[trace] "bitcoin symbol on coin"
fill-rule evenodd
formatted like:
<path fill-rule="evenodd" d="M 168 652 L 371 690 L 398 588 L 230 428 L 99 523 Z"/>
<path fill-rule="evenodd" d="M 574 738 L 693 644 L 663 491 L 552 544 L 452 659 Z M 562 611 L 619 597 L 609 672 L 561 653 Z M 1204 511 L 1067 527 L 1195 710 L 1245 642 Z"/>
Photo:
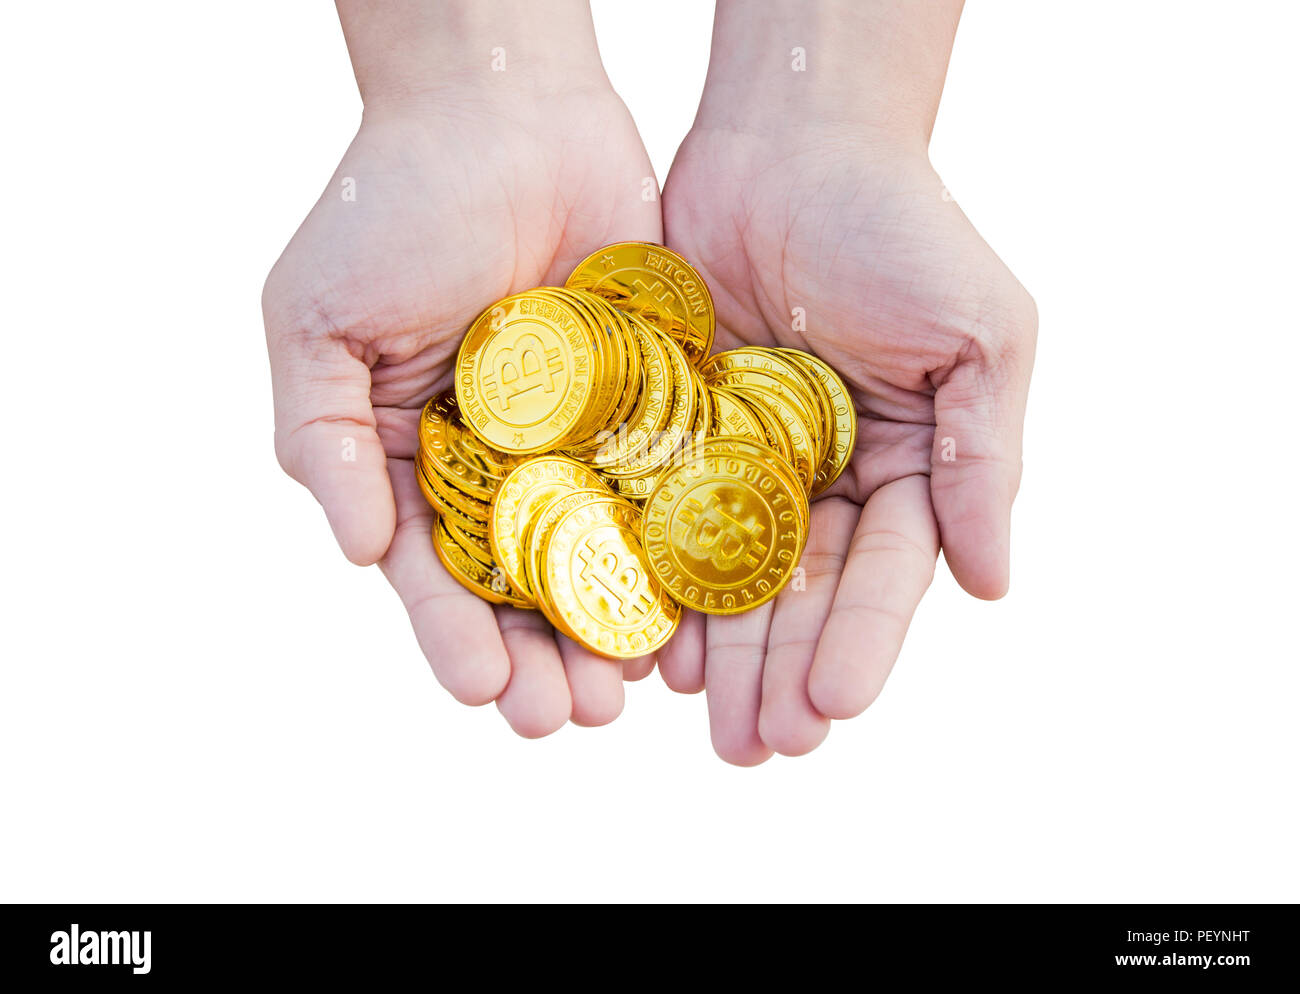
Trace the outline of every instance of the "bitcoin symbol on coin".
<path fill-rule="evenodd" d="M 564 373 L 564 363 L 559 349 L 547 349 L 539 336 L 530 332 L 520 335 L 512 346 L 502 346 L 495 354 L 491 369 L 483 377 L 484 397 L 502 411 L 510 411 L 512 401 L 537 388 L 546 394 L 555 390 L 555 377 Z"/>
<path fill-rule="evenodd" d="M 725 511 L 720 496 L 716 492 L 709 495 L 706 504 L 690 497 L 683 501 L 677 520 L 687 528 L 681 552 L 697 560 L 710 562 L 720 571 L 729 572 L 741 567 L 752 569 L 760 565 L 768 550 L 768 546 L 760 540 L 765 530 L 755 518 L 742 522 Z"/>
<path fill-rule="evenodd" d="M 619 616 L 626 620 L 644 617 L 655 604 L 643 585 L 641 572 L 633 562 L 623 566 L 616 550 L 597 546 L 595 540 L 589 537 L 576 554 L 582 565 L 579 575 L 583 581 L 602 588 L 617 605 Z"/>
<path fill-rule="evenodd" d="M 713 341 L 715 325 L 712 303 L 705 285 L 698 272 L 679 256 L 662 246 L 629 242 L 605 247 L 580 262 L 566 282 L 566 287 L 593 293 L 613 302 L 621 309 L 640 314 L 674 340 L 685 352 L 690 362 L 699 363 L 708 355 Z"/>
<path fill-rule="evenodd" d="M 655 576 L 678 602 L 709 614 L 736 614 L 771 600 L 786 584 L 802 550 L 807 532 L 807 498 L 795 471 L 770 447 L 741 436 L 713 436 L 691 443 L 657 480 L 646 499 L 641 542 Z"/>
<path fill-rule="evenodd" d="M 649 302 L 661 308 L 667 307 L 672 299 L 672 292 L 657 279 L 649 284 L 639 278 L 633 280 L 634 293 L 633 298 L 634 303 L 638 303 L 643 296 L 649 298 Z"/>

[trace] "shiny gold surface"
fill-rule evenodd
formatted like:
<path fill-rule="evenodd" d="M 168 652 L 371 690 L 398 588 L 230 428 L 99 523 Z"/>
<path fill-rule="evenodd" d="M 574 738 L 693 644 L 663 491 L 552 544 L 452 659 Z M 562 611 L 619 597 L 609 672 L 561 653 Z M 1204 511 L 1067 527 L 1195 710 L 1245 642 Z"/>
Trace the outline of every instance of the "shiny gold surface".
<path fill-rule="evenodd" d="M 504 474 L 513 466 L 517 458 L 491 450 L 461 422 L 454 392 L 449 391 L 430 399 L 423 409 L 419 427 L 420 448 L 430 468 L 435 468 L 438 475 L 469 496 L 485 501 L 489 500 Z"/>
<path fill-rule="evenodd" d="M 744 437 L 716 436 L 693 445 L 659 480 L 644 505 L 642 541 L 654 573 L 672 598 L 688 607 L 710 614 L 735 614 L 759 606 L 776 596 L 791 576 L 806 540 L 807 497 L 793 477 L 772 466 L 779 457 L 769 448 Z"/>
<path fill-rule="evenodd" d="M 789 359 L 805 368 L 814 381 L 820 385 L 830 416 L 830 429 L 822 463 L 819 465 L 812 493 L 814 497 L 825 491 L 839 476 L 847 465 L 855 449 L 857 430 L 857 415 L 852 399 L 840 376 L 818 357 L 792 349 L 782 349 Z"/>
<path fill-rule="evenodd" d="M 469 427 L 485 442 L 503 452 L 518 454 L 538 453 L 563 446 L 579 426 L 597 388 L 595 344 L 573 308 L 548 294 L 531 291 L 511 296 L 488 308 L 472 325 L 458 352 L 455 383 L 458 406 Z"/>
<path fill-rule="evenodd" d="M 533 606 L 515 592 L 499 570 L 484 566 L 463 549 L 444 525 L 441 518 L 435 518 L 432 533 L 432 538 L 435 551 L 444 566 L 457 582 L 482 598 L 493 603 L 506 604 L 524 608 Z"/>
<path fill-rule="evenodd" d="M 651 653 L 673 635 L 683 605 L 712 614 L 735 614 L 767 602 L 787 584 L 808 539 L 810 496 L 824 492 L 845 469 L 856 447 L 857 414 L 843 381 L 824 361 L 795 349 L 747 346 L 709 355 L 714 333 L 713 302 L 697 271 L 663 247 L 630 242 L 607 246 L 581 262 L 564 287 L 542 287 L 512 295 L 487 308 L 469 327 L 457 356 L 452 389 L 430 399 L 419 415 L 414 471 L 422 492 L 436 513 L 431 535 L 438 558 L 459 583 L 492 603 L 539 608 L 556 629 L 595 652 L 617 660 Z"/>
<path fill-rule="evenodd" d="M 543 559 L 546 549 L 546 543 L 554 525 L 565 513 L 592 500 L 610 496 L 610 491 L 602 484 L 597 488 L 587 488 L 570 491 L 562 495 L 551 497 L 528 524 L 520 543 L 525 551 L 525 569 L 529 587 L 541 601 L 545 596 Z"/>
<path fill-rule="evenodd" d="M 535 516 L 551 499 L 582 488 L 604 487 L 599 475 L 589 467 L 572 459 L 556 455 L 536 457 L 521 463 L 505 478 L 493 499 L 490 508 L 488 537 L 494 561 L 499 564 L 514 588 L 526 597 L 535 597 L 526 573 L 524 540 Z"/>
<path fill-rule="evenodd" d="M 678 255 L 662 246 L 637 242 L 622 242 L 602 248 L 578 264 L 566 283 L 568 287 L 587 291 L 604 298 L 622 309 L 640 316 L 675 340 L 693 362 L 700 362 L 709 353 L 714 339 L 715 321 L 712 299 L 704 281 L 693 267 Z"/>
<path fill-rule="evenodd" d="M 566 628 L 574 639 L 596 653 L 615 659 L 635 658 L 655 651 L 671 637 L 680 617 L 680 606 L 666 595 L 650 572 L 640 541 L 640 512 L 628 503 L 612 496 L 591 498 L 563 514 L 549 530 L 542 553 L 544 585 L 547 597 L 542 609 L 558 627 Z"/>

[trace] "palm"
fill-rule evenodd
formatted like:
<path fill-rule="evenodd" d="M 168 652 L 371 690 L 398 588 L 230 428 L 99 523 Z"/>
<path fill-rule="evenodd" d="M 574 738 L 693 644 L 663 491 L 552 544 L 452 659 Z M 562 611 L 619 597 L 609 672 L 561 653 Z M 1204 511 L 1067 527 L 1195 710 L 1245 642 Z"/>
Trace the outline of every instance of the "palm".
<path fill-rule="evenodd" d="M 973 231 L 925 161 L 874 159 L 851 147 L 829 155 L 824 145 L 807 154 L 775 153 L 732 132 L 695 132 L 679 151 L 665 195 L 665 226 L 671 245 L 700 268 L 713 291 L 719 319 L 718 347 L 752 344 L 795 346 L 816 353 L 841 373 L 855 398 L 859 419 L 858 445 L 847 471 L 813 510 L 804 590 L 788 589 L 770 609 L 735 618 L 695 618 L 660 664 L 666 679 L 680 690 L 708 688 L 715 746 L 724 757 L 739 763 L 761 762 L 772 752 L 803 753 L 822 741 L 830 718 L 859 713 L 877 694 L 897 653 L 914 607 L 932 576 L 939 535 L 933 502 L 963 502 L 958 479 L 930 478 L 935 441 L 937 384 L 983 344 L 984 329 L 1018 321 L 1026 298 L 1012 276 Z M 948 389 L 937 410 L 961 408 L 960 390 Z"/>
<path fill-rule="evenodd" d="M 419 405 L 449 382 L 450 361 L 466 326 L 487 304 L 519 289 L 559 281 L 591 248 L 619 238 L 659 240 L 658 203 L 641 198 L 643 180 L 653 174 L 630 119 L 612 91 L 582 91 L 542 106 L 525 98 L 484 113 L 484 107 L 442 108 L 437 118 L 368 120 L 357 135 L 329 187 L 277 264 L 263 295 L 274 368 L 307 366 L 302 383 L 277 384 L 277 447 L 288 470 L 308 484 L 320 499 L 346 552 L 356 561 L 380 563 L 408 607 L 416 632 L 440 680 L 462 701 L 479 704 L 497 698 L 508 719 L 524 735 L 544 734 L 568 719 L 592 723 L 611 719 L 622 706 L 621 671 L 554 637 L 536 613 L 491 607 L 459 588 L 435 559 L 429 539 L 431 514 L 414 485 L 412 459 Z M 339 461 L 339 444 L 355 439 L 355 462 Z M 355 181 L 355 201 L 341 196 L 347 178 Z"/>

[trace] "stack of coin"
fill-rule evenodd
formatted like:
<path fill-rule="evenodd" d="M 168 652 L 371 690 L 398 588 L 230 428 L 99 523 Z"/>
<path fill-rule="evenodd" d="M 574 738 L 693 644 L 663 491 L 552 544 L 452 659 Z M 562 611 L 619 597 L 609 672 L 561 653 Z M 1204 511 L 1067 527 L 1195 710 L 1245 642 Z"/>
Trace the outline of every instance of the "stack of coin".
<path fill-rule="evenodd" d="M 658 476 L 689 438 L 707 433 L 712 419 L 711 397 L 703 378 L 679 344 L 668 335 L 638 316 L 630 315 L 640 352 L 641 395 L 629 419 L 602 433 L 589 460 L 613 490 L 630 499 L 643 500 Z"/>
<path fill-rule="evenodd" d="M 620 311 L 602 298 L 564 288 L 541 288 L 507 296 L 478 317 L 462 341 L 456 364 L 456 395 L 466 423 L 489 445 L 505 453 L 523 455 L 575 448 L 582 452 L 611 425 L 621 424 L 631 413 L 640 389 L 639 349 L 631 323 Z"/>
<path fill-rule="evenodd" d="M 603 656 L 626 658 L 653 652 L 672 635 L 684 606 L 708 613 L 737 614 L 774 598 L 793 573 L 808 536 L 810 498 L 824 492 L 847 465 L 855 444 L 857 414 L 841 379 L 820 359 L 791 348 L 746 347 L 709 355 L 716 329 L 711 298 L 702 278 L 685 260 L 661 246 L 623 242 L 595 252 L 578 265 L 564 287 L 545 287 L 512 295 L 487 309 L 470 327 L 457 355 L 453 390 L 430 400 L 421 419 L 417 477 L 437 516 L 432 537 L 439 556 L 459 582 L 492 602 L 540 609 L 556 629 Z"/>
<path fill-rule="evenodd" d="M 449 572 L 470 589 L 492 602 L 527 606 L 527 602 L 502 576 L 494 563 L 488 538 L 491 503 L 502 481 L 518 462 L 518 458 L 491 449 L 463 424 L 457 408 L 455 393 L 448 392 L 430 399 L 422 411 L 418 432 L 418 448 L 415 461 L 417 481 L 429 504 L 438 512 L 433 531 L 433 546 Z"/>
<path fill-rule="evenodd" d="M 650 573 L 641 542 L 641 515 L 639 507 L 601 487 L 568 491 L 543 503 L 524 540 L 528 587 L 542 611 L 555 628 L 595 652 L 613 658 L 636 658 L 659 649 L 675 631 L 682 610 Z"/>
<path fill-rule="evenodd" d="M 713 434 L 737 434 L 769 444 L 796 472 L 810 498 L 819 495 L 838 477 L 849 461 L 856 442 L 856 414 L 850 396 L 837 374 L 818 358 L 790 348 L 744 347 L 714 354 L 703 363 L 703 374 L 714 400 Z"/>

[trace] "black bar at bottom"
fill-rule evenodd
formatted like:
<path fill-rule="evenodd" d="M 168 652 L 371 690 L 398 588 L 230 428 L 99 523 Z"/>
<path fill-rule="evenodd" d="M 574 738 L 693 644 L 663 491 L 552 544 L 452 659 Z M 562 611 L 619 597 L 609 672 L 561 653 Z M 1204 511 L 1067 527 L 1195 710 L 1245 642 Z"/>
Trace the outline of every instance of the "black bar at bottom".
<path fill-rule="evenodd" d="M 15 991 L 14 979 L 47 988 L 169 986 L 176 983 L 269 980 L 394 985 L 414 972 L 432 987 L 462 984 L 465 970 L 481 972 L 481 982 L 499 984 L 508 979 L 617 986 L 625 980 L 673 985 L 725 982 L 780 984 L 779 967 L 793 967 L 798 987 L 843 981 L 873 985 L 901 976 L 918 980 L 1079 980 L 1147 987 L 1153 982 L 1241 989 L 1276 985 L 1297 976 L 1293 906 L 1190 905 L 1044 906 L 1005 905 L 772 907 L 726 906 L 518 907 L 194 905 L 9 905 L 0 910 L 0 983 Z"/>

